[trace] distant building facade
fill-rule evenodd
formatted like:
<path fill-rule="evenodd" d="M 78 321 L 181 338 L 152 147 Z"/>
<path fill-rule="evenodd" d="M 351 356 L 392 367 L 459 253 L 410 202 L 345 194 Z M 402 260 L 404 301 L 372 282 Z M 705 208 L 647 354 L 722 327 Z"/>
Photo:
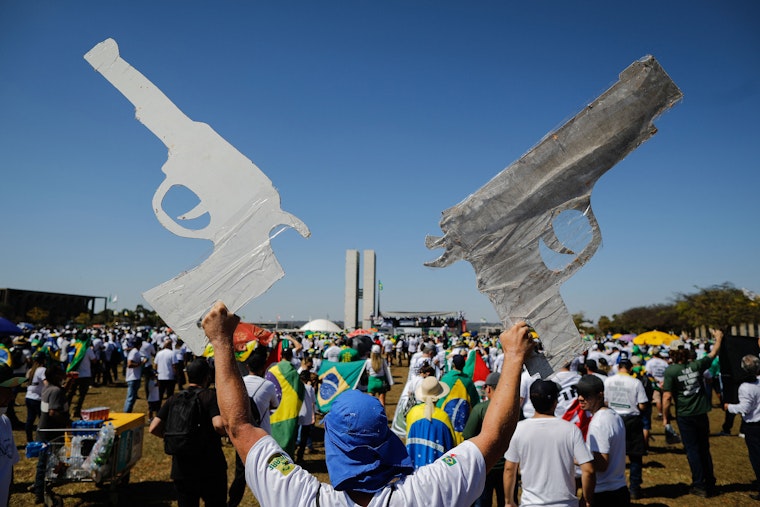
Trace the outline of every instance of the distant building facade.
<path fill-rule="evenodd" d="M 95 303 L 98 298 L 107 301 L 106 297 L 66 294 L 7 288 L 1 288 L 0 293 L 0 303 L 7 318 L 19 322 L 30 320 L 26 313 L 36 307 L 49 313 L 45 323 L 56 324 L 64 324 L 71 321 L 82 313 L 87 313 L 91 315 L 95 314 Z"/>
<path fill-rule="evenodd" d="M 375 250 L 364 250 L 363 277 L 362 276 L 363 288 L 359 287 L 360 275 L 360 258 L 358 250 L 347 250 L 346 257 L 344 314 L 344 328 L 351 330 L 361 327 L 368 328 L 372 327 L 372 318 L 375 312 L 376 261 Z M 359 323 L 359 299 L 363 299 L 362 310 L 362 319 Z"/>

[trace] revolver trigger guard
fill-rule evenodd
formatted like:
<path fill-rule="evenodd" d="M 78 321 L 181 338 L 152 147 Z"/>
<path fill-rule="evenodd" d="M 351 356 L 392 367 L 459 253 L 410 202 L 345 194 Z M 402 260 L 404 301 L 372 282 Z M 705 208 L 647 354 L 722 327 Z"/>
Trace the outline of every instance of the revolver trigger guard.
<path fill-rule="evenodd" d="M 160 184 L 155 193 L 152 202 L 154 212 L 159 222 L 168 230 L 174 234 L 183 237 L 203 239 L 210 239 L 205 232 L 208 226 L 197 230 L 187 228 L 180 225 L 164 211 L 162 203 L 164 198 L 168 192 L 175 184 L 167 178 Z M 203 205 L 201 203 L 182 218 L 183 219 L 191 218 L 188 216 L 196 211 Z"/>

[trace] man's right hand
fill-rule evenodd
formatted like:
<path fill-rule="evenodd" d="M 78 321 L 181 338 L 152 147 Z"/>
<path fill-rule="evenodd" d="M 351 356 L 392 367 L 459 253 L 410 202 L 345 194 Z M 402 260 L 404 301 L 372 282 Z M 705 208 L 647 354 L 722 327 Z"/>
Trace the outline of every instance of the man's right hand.
<path fill-rule="evenodd" d="M 499 338 L 505 358 L 509 358 L 520 359 L 522 363 L 533 349 L 535 344 L 528 332 L 530 327 L 523 321 L 519 321 L 511 328 L 501 333 Z"/>
<path fill-rule="evenodd" d="M 203 319 L 202 326 L 206 335 L 213 346 L 227 342 L 231 345 L 235 330 L 240 320 L 238 316 L 229 312 L 225 304 L 221 301 L 217 301 L 210 311 Z"/>

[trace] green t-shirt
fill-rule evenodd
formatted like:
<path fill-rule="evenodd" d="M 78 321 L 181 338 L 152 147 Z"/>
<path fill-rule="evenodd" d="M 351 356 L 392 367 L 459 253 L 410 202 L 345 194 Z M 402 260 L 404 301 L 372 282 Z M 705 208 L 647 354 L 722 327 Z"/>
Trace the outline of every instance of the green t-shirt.
<path fill-rule="evenodd" d="M 357 349 L 351 348 L 345 348 L 340 351 L 339 357 L 339 362 L 351 362 L 359 359 L 359 353 Z"/>
<path fill-rule="evenodd" d="M 712 365 L 713 358 L 706 356 L 700 359 L 683 364 L 673 364 L 667 367 L 664 373 L 663 391 L 670 391 L 673 397 L 677 416 L 686 417 L 705 414 L 711 410 L 711 403 L 704 391 L 702 373 Z"/>
<path fill-rule="evenodd" d="M 463 438 L 467 440 L 477 435 L 481 432 L 483 421 L 489 405 L 490 400 L 486 400 L 475 405 L 469 415 L 467 422 L 463 431 Z M 489 474 L 494 471 L 503 471 L 505 463 L 505 459 L 502 457 L 494 466 Z"/>

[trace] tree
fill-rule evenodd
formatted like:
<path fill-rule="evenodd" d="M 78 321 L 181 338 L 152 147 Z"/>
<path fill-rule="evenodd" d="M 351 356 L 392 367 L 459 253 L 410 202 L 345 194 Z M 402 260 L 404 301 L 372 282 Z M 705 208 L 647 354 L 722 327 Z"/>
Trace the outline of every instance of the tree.
<path fill-rule="evenodd" d="M 757 299 L 749 297 L 741 290 L 726 282 L 725 284 L 699 289 L 698 293 L 687 295 L 682 293 L 676 305 L 676 312 L 682 320 L 692 328 L 704 326 L 711 328 L 719 329 L 728 334 L 732 326 L 744 323 L 752 323 L 760 321 L 760 303 Z"/>
<path fill-rule="evenodd" d="M 613 315 L 612 328 L 618 332 L 628 332 L 638 334 L 652 330 L 657 330 L 678 333 L 688 327 L 684 325 L 674 308 L 674 305 L 661 304 L 631 308 L 622 313 Z"/>
<path fill-rule="evenodd" d="M 96 314 L 95 315 L 92 320 L 92 324 L 112 324 L 114 320 L 114 311 L 110 309 L 105 309 L 105 310 Z"/>
<path fill-rule="evenodd" d="M 91 321 L 91 317 L 89 313 L 83 312 L 78 315 L 78 316 L 74 318 L 74 322 L 83 326 L 85 326 L 89 325 Z"/>
<path fill-rule="evenodd" d="M 598 319 L 597 326 L 601 333 L 606 335 L 609 332 L 618 331 L 613 329 L 613 324 L 609 317 L 605 316 L 600 316 L 599 321 Z"/>
<path fill-rule="evenodd" d="M 26 315 L 33 323 L 38 324 L 46 320 L 49 316 L 49 312 L 45 310 L 38 307 L 35 307 L 28 311 Z"/>

